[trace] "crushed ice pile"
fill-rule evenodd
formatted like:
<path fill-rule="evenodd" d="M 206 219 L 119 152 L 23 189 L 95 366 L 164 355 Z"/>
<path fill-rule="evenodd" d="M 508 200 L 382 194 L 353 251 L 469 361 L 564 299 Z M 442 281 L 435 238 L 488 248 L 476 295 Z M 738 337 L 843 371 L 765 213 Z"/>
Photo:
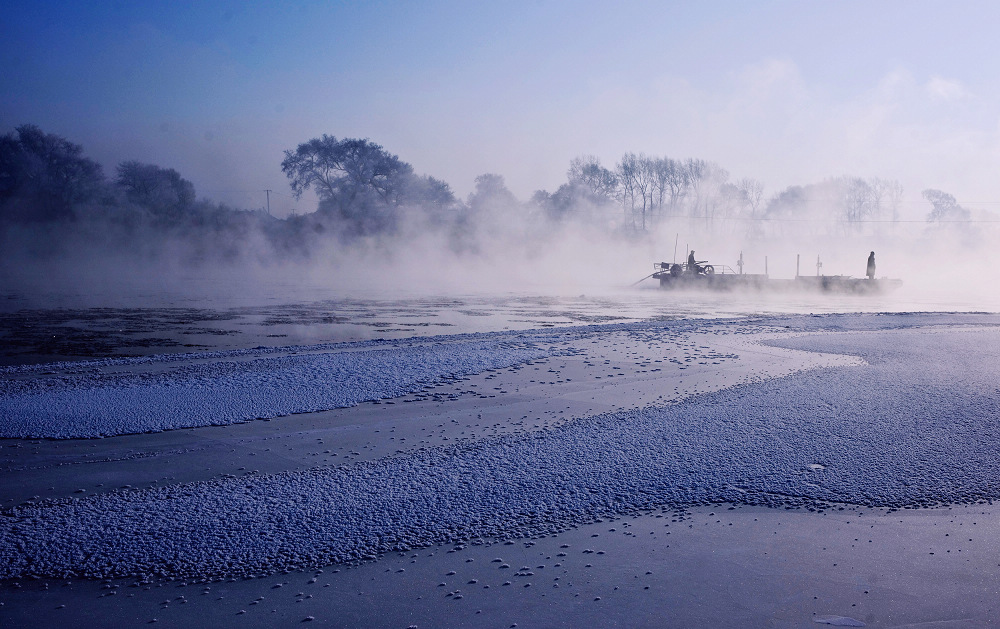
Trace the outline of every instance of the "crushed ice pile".
<path fill-rule="evenodd" d="M 882 330 L 780 339 L 781 346 L 861 355 L 867 366 L 826 368 L 693 397 L 679 403 L 582 418 L 542 432 L 509 435 L 420 450 L 348 466 L 224 479 L 49 502 L 7 510 L 0 520 L 0 578 L 31 574 L 109 576 L 132 575 L 210 578 L 245 576 L 373 558 L 383 552 L 462 540 L 517 538 L 554 532 L 581 523 L 647 510 L 720 502 L 822 508 L 836 502 L 897 507 L 973 502 L 1000 496 L 1000 393 L 999 328 L 907 330 L 887 318 Z"/>
<path fill-rule="evenodd" d="M 551 354 L 539 347 L 498 338 L 490 340 L 452 337 L 448 341 L 430 345 L 408 342 L 388 343 L 377 341 L 349 344 L 159 356 L 6 368 L 5 372 L 20 378 L 0 379 L 0 438 L 85 438 L 234 423 L 352 406 L 364 401 L 395 397 L 414 391 L 430 382 L 511 366 Z M 64 374 L 55 378 L 25 378 L 55 370 Z"/>

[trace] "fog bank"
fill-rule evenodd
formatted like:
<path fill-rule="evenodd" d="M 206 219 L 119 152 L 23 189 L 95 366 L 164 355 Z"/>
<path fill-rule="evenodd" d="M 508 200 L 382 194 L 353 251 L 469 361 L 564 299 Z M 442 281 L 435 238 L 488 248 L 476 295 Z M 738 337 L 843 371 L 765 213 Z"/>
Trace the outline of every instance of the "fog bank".
<path fill-rule="evenodd" d="M 593 155 L 571 159 L 564 184 L 552 192 L 540 190 L 526 200 L 515 198 L 501 175 L 489 172 L 476 178 L 474 192 L 459 200 L 447 182 L 414 172 L 412 166 L 372 141 L 322 135 L 287 151 L 281 166 L 295 197 L 318 199 L 315 210 L 278 219 L 264 210 L 235 209 L 198 197 L 193 185 L 175 170 L 132 160 L 120 163 L 112 179 L 74 143 L 27 124 L 2 137 L 3 185 L 0 194 L 0 290 L 43 303 L 45 294 L 103 295 L 96 304 L 116 305 L 117 297 L 198 299 L 199 285 L 246 299 L 292 293 L 319 299 L 355 296 L 387 298 L 437 294 L 530 292 L 555 295 L 594 294 L 649 287 L 653 262 L 682 262 L 692 250 L 722 273 L 766 274 L 774 278 L 814 275 L 863 276 L 869 252 L 876 252 L 877 276 L 902 279 L 907 292 L 947 310 L 950 302 L 989 311 L 998 307 L 981 289 L 1000 249 L 1000 218 L 991 211 L 962 206 L 947 191 L 907 191 L 896 180 L 840 176 L 769 193 L 763 181 L 735 177 L 720 165 L 708 161 L 625 153 L 617 164 L 605 166 Z"/>

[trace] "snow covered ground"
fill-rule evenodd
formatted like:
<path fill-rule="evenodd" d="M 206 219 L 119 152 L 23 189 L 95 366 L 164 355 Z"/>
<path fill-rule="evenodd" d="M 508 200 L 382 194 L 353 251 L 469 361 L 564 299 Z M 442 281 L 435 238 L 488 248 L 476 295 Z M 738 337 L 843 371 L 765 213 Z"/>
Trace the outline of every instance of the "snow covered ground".
<path fill-rule="evenodd" d="M 527 345 L 504 343 L 502 339 L 440 342 L 430 345 L 406 341 L 387 346 L 377 342 L 186 354 L 11 367 L 0 371 L 14 377 L 0 381 L 0 437 L 41 438 L 87 438 L 214 425 L 221 425 L 352 406 L 360 402 L 402 395 L 420 389 L 422 384 L 515 365 L 548 355 Z"/>
<path fill-rule="evenodd" d="M 269 622 L 253 610 L 291 586 L 297 593 L 274 604 L 273 618 L 340 626 L 509 626 L 572 626 L 605 618 L 633 626 L 806 626 L 819 622 L 888 626 L 934 621 L 981 623 L 998 619 L 981 592 L 1000 585 L 992 570 L 963 593 L 941 586 L 952 578 L 987 571 L 1000 521 L 987 502 L 997 496 L 998 442 L 1000 316 L 968 314 L 828 314 L 645 322 L 371 342 L 8 368 L 0 377 L 4 513 L 0 521 L 0 624 L 25 624 L 39 604 L 60 624 L 98 615 L 180 625 L 212 617 L 216 626 Z M 163 591 L 205 583 L 202 606 Z M 845 537 L 865 514 L 866 539 Z M 539 586 L 544 574 L 547 596 L 507 593 Z M 208 595 L 221 589 L 240 594 L 238 601 Z M 800 575 L 810 564 L 823 575 Z"/>

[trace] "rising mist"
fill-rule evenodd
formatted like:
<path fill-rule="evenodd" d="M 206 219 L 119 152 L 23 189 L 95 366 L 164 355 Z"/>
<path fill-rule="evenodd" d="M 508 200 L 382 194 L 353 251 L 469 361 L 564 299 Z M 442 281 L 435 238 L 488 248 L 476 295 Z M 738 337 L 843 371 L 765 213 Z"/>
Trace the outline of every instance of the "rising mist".
<path fill-rule="evenodd" d="M 903 278 L 908 290 L 970 296 L 979 288 L 979 278 L 993 266 L 998 238 L 994 213 L 961 207 L 952 195 L 939 190 L 907 191 L 895 180 L 841 176 L 769 192 L 765 183 L 749 178 L 734 179 L 723 166 L 698 159 L 678 159 L 626 153 L 617 164 L 606 167 L 595 157 L 582 156 L 569 163 L 566 182 L 553 192 L 537 191 L 528 201 L 515 198 L 499 173 L 482 174 L 467 199 L 458 199 L 447 182 L 414 172 L 412 166 L 372 141 L 321 136 L 286 151 L 281 166 L 294 196 L 319 199 L 313 210 L 279 219 L 260 209 L 237 209 L 197 197 L 195 187 L 176 170 L 132 160 L 120 163 L 110 177 L 74 143 L 27 124 L 0 138 L 0 220 L 4 290 L 22 293 L 66 287 L 85 292 L 87 288 L 183 292 L 191 278 L 213 278 L 266 293 L 268 282 L 302 282 L 331 294 L 400 294 L 531 291 L 567 294 L 623 289 L 649 273 L 653 262 L 682 260 L 691 248 L 722 272 L 736 272 L 741 254 L 746 272 L 782 277 L 817 274 L 862 276 L 868 251 L 877 251 L 879 276 Z"/>

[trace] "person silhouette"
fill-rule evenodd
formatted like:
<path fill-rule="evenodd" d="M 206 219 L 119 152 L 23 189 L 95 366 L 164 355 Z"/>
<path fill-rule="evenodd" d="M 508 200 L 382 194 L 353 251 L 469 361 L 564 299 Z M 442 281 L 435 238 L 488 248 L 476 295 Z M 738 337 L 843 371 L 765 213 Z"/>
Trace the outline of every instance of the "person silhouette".
<path fill-rule="evenodd" d="M 695 254 L 694 250 L 691 250 L 688 257 L 687 264 L 689 270 L 693 272 L 698 272 L 697 262 L 696 264 Z"/>
<path fill-rule="evenodd" d="M 869 256 L 867 261 L 867 265 L 866 274 L 868 279 L 874 279 L 876 270 L 875 255 L 875 251 L 872 251 Z"/>

